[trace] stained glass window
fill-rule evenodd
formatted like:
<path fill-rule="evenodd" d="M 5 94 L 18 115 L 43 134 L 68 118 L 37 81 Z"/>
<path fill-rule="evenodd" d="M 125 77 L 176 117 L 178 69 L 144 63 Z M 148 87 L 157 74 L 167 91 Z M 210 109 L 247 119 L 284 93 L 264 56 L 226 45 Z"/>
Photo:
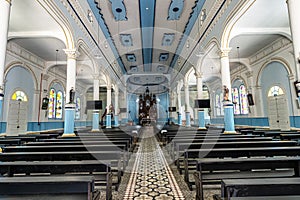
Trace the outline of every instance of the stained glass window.
<path fill-rule="evenodd" d="M 234 108 L 234 114 L 238 114 L 242 113 L 240 111 L 240 105 L 239 92 L 238 88 L 234 87 L 233 89 L 232 87 L 232 97 Z"/>
<path fill-rule="evenodd" d="M 55 89 L 51 88 L 50 91 L 49 97 L 48 112 L 48 118 L 51 119 L 55 118 L 55 114 L 56 100 L 56 93 Z"/>
<path fill-rule="evenodd" d="M 247 114 L 249 113 L 248 108 L 248 101 L 247 96 L 246 89 L 244 85 L 241 85 L 239 89 L 240 97 L 240 108 L 241 114 Z"/>
<path fill-rule="evenodd" d="M 61 119 L 62 117 L 62 112 L 63 108 L 62 110 L 63 95 L 61 91 L 59 91 L 57 92 L 56 107 L 56 117 L 57 119 Z"/>
<path fill-rule="evenodd" d="M 274 86 L 272 87 L 271 87 L 268 93 L 268 97 L 272 96 L 276 96 L 284 94 L 283 89 L 278 86 Z"/>
<path fill-rule="evenodd" d="M 18 91 L 14 92 L 11 98 L 12 100 L 23 101 L 28 101 L 26 94 L 22 91 Z"/>
<path fill-rule="evenodd" d="M 76 106 L 75 115 L 75 119 L 80 119 L 80 114 L 81 106 L 81 102 L 79 97 L 77 97 L 76 100 Z"/>
<path fill-rule="evenodd" d="M 52 89 L 51 87 L 49 96 L 48 113 L 48 118 L 51 119 L 62 119 L 63 107 L 63 95 L 62 91 L 55 92 L 57 91 L 53 88 Z"/>

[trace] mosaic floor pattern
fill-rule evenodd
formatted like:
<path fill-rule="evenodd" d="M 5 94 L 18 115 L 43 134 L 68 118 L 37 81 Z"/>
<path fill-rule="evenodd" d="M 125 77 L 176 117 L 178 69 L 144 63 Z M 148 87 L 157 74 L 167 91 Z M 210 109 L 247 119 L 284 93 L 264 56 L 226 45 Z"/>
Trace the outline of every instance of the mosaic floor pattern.
<path fill-rule="evenodd" d="M 146 127 L 142 132 L 140 138 L 141 138 L 140 145 L 139 149 L 136 155 L 135 163 L 134 163 L 126 190 L 124 198 L 126 200 L 132 200 L 130 199 L 139 200 L 150 200 L 154 199 L 161 200 L 178 200 L 185 199 L 176 181 L 164 155 L 154 135 L 153 127 Z"/>

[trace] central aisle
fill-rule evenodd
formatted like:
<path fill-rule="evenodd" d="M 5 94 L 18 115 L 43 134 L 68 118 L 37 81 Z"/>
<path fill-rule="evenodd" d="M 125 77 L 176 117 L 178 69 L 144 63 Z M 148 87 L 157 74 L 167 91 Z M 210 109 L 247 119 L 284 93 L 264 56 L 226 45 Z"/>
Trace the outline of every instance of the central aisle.
<path fill-rule="evenodd" d="M 149 126 L 150 127 L 144 127 L 140 136 L 140 146 L 136 156 L 136 159 L 134 164 L 126 191 L 124 199 L 146 199 L 184 199 L 183 195 L 176 181 L 159 145 L 155 137 L 153 127 Z"/>

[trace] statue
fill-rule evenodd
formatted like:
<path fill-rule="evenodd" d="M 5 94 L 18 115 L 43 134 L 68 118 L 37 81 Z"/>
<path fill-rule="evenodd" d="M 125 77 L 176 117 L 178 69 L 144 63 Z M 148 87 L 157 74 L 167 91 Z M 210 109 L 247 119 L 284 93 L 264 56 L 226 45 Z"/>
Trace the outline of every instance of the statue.
<path fill-rule="evenodd" d="M 229 101 L 229 90 L 225 84 L 223 87 L 224 90 L 223 95 L 223 101 Z"/>
<path fill-rule="evenodd" d="M 70 100 L 69 103 L 75 103 L 75 91 L 73 87 L 72 86 L 70 91 L 69 92 L 69 96 L 70 94 L 69 99 Z"/>

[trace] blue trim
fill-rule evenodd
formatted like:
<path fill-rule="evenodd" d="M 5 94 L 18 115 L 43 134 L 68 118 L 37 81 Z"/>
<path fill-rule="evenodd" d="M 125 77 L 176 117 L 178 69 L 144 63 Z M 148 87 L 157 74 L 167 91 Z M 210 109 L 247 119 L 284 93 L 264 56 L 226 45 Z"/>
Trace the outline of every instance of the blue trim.
<path fill-rule="evenodd" d="M 144 71 L 147 72 L 151 71 L 152 56 L 153 48 L 152 50 L 153 44 L 154 25 L 155 19 L 155 8 L 156 0 L 139 0 L 140 9 L 141 27 L 142 43 L 143 61 L 144 67 Z"/>
<path fill-rule="evenodd" d="M 183 32 L 182 38 L 180 39 L 180 43 L 177 48 L 174 56 L 170 65 L 172 68 L 174 67 L 177 60 L 183 49 L 184 45 L 194 26 L 206 0 L 196 0 L 195 2 L 195 6 L 193 7 L 193 11 L 192 11 L 190 16 L 189 19 L 188 23 L 187 23 L 184 31 Z"/>
<path fill-rule="evenodd" d="M 5 133 L 6 132 L 7 122 L 0 122 L 0 133 Z"/>
<path fill-rule="evenodd" d="M 112 39 L 109 29 L 105 21 L 101 12 L 101 8 L 99 6 L 98 8 L 98 3 L 94 0 L 87 0 L 88 3 L 94 15 L 96 16 L 100 15 L 100 18 L 96 17 L 96 19 L 107 41 L 111 48 L 112 52 L 113 52 L 116 59 L 116 60 L 121 68 L 123 74 L 125 74 L 127 71 L 123 63 L 116 47 L 113 40 Z"/>

